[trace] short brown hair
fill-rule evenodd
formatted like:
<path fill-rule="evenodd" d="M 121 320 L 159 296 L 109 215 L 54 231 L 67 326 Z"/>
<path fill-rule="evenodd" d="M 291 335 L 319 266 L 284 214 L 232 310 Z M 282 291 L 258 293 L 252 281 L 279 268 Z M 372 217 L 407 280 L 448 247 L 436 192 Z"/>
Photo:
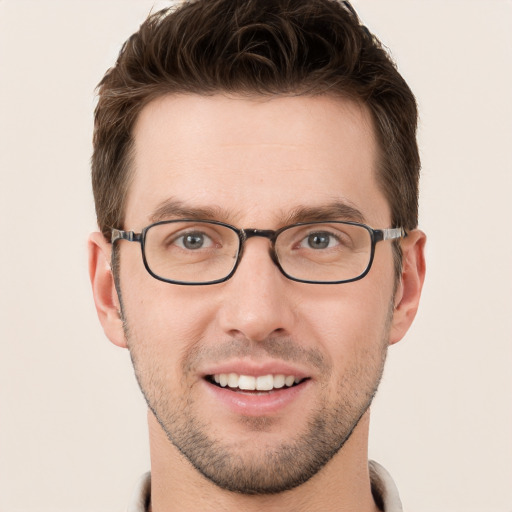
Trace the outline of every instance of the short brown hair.
<path fill-rule="evenodd" d="M 390 205 L 393 225 L 411 229 L 417 227 L 418 205 L 418 183 L 420 163 L 416 139 L 417 109 L 414 96 L 379 40 L 366 29 L 349 3 L 331 0 L 196 0 L 152 14 L 124 44 L 115 65 L 106 74 L 98 86 L 99 99 L 95 112 L 92 165 L 92 180 L 99 228 L 108 240 L 111 228 L 123 228 L 125 199 L 131 176 L 132 131 L 138 115 L 144 106 L 157 97 L 171 93 L 194 93 L 206 95 L 222 92 L 245 95 L 307 95 L 330 94 L 352 98 L 367 106 L 372 116 L 379 144 L 380 158 L 377 179 Z"/>

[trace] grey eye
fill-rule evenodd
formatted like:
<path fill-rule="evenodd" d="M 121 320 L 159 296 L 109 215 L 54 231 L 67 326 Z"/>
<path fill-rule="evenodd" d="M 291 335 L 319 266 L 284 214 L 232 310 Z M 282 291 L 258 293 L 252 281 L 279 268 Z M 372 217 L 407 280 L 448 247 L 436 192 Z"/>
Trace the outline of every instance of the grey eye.
<path fill-rule="evenodd" d="M 211 239 L 203 233 L 197 232 L 188 233 L 176 239 L 176 243 L 177 245 L 189 250 L 195 250 L 200 249 L 206 247 L 210 247 L 212 243 Z"/>
<path fill-rule="evenodd" d="M 334 240 L 334 238 L 331 234 L 323 232 L 318 233 L 313 233 L 307 236 L 305 240 L 309 248 L 316 249 L 324 249 L 329 247 Z"/>

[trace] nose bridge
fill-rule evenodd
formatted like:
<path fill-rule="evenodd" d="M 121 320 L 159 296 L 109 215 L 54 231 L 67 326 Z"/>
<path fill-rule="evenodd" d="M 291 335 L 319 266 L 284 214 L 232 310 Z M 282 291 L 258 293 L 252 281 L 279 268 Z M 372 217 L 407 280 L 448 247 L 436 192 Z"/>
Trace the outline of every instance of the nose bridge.
<path fill-rule="evenodd" d="M 247 339 L 255 341 L 260 341 L 277 332 L 281 333 L 288 332 L 293 320 L 293 308 L 286 292 L 288 280 L 282 275 L 273 258 L 272 251 L 265 250 L 264 243 L 257 243 L 253 241 L 244 250 L 244 256 L 241 260 L 236 272 L 230 280 L 225 284 L 223 306 L 219 318 L 224 331 L 231 334 L 242 335 Z M 250 229 L 252 230 L 244 230 L 247 239 L 255 237 L 267 238 L 271 242 L 275 231 Z"/>

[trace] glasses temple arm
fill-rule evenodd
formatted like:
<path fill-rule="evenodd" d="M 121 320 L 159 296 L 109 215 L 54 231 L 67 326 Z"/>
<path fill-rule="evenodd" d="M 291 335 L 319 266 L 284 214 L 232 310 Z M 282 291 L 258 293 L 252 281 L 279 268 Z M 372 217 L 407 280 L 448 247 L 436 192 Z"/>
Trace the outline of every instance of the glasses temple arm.
<path fill-rule="evenodd" d="M 377 241 L 388 240 L 392 240 L 408 236 L 406 230 L 400 227 L 401 228 L 388 228 L 374 231 L 375 239 Z"/>
<path fill-rule="evenodd" d="M 141 234 L 139 233 L 135 233 L 132 231 L 125 231 L 116 229 L 112 229 L 111 236 L 111 243 L 115 243 L 118 240 L 137 241 L 141 242 Z"/>

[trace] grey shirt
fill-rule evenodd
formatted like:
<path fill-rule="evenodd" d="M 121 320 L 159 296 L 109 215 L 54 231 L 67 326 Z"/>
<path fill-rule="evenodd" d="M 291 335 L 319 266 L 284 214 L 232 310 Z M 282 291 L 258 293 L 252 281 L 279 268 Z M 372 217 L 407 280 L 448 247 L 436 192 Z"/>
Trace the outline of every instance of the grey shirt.
<path fill-rule="evenodd" d="M 397 488 L 389 473 L 379 464 L 373 461 L 369 461 L 369 465 L 372 493 L 377 504 L 384 512 L 403 512 L 402 506 Z M 146 512 L 150 502 L 151 476 L 149 472 L 141 477 L 135 489 L 130 503 L 126 512 Z"/>

